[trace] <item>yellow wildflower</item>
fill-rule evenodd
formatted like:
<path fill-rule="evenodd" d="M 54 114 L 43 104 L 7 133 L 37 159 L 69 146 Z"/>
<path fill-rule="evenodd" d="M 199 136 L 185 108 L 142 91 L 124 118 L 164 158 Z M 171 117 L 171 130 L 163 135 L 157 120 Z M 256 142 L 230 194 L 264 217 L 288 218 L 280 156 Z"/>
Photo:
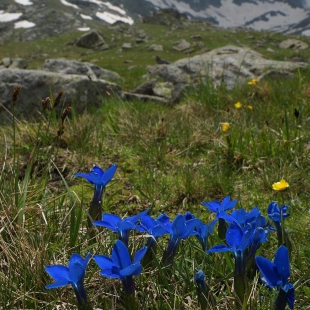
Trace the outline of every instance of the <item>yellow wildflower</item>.
<path fill-rule="evenodd" d="M 289 183 L 287 182 L 283 179 L 282 179 L 278 182 L 273 183 L 272 188 L 274 188 L 272 189 L 276 191 L 280 191 L 284 190 L 289 187 Z"/>
<path fill-rule="evenodd" d="M 249 105 L 246 107 L 251 110 L 253 110 L 253 106 Z"/>
<path fill-rule="evenodd" d="M 249 84 L 247 85 L 255 85 L 258 81 L 259 80 L 255 78 L 253 79 L 247 83 Z"/>
<path fill-rule="evenodd" d="M 228 122 L 223 122 L 225 123 L 221 123 L 221 127 L 223 132 L 225 132 L 229 129 L 230 125 Z"/>
<path fill-rule="evenodd" d="M 240 102 L 236 102 L 238 103 L 235 103 L 235 107 L 238 109 L 242 107 L 242 104 Z"/>

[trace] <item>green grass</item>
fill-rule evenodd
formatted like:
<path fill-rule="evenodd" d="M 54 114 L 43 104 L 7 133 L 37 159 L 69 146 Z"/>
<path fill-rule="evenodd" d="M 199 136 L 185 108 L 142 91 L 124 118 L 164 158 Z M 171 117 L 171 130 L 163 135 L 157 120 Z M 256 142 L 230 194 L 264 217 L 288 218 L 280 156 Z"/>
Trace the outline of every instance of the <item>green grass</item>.
<path fill-rule="evenodd" d="M 77 252 L 85 257 L 87 253 L 110 255 L 116 236 L 105 229 L 100 229 L 94 240 L 90 240 L 86 231 L 88 206 L 93 190 L 89 184 L 73 177 L 73 173 L 89 171 L 94 163 L 105 169 L 112 163 L 118 163 L 118 170 L 112 182 L 107 186 L 103 206 L 104 211 L 128 217 L 148 208 L 153 217 L 165 211 L 172 219 L 176 214 L 190 211 L 205 222 L 210 222 L 214 217 L 201 205 L 202 201 L 220 200 L 227 195 L 239 200 L 237 207 L 248 210 L 257 205 L 265 216 L 270 201 L 288 204 L 290 217 L 286 219 L 286 227 L 293 245 L 290 282 L 296 284 L 296 309 L 310 309 L 309 271 L 310 259 L 309 243 L 310 149 L 310 113 L 309 90 L 310 75 L 307 69 L 291 80 L 269 80 L 252 86 L 244 85 L 232 91 L 203 86 L 199 89 L 190 91 L 182 102 L 172 108 L 154 103 L 126 102 L 110 99 L 98 110 L 76 115 L 73 111 L 65 122 L 66 127 L 61 139 L 56 139 L 59 121 L 56 117 L 50 117 L 48 123 L 17 120 L 13 137 L 13 126 L 1 126 L 0 181 L 0 307 L 4 309 L 55 309 L 57 305 L 67 309 L 75 309 L 75 299 L 71 287 L 48 291 L 43 287 L 52 282 L 44 270 L 45 265 L 66 264 L 71 254 Z M 233 259 L 229 254 L 204 255 L 194 237 L 184 241 L 174 261 L 170 277 L 164 281 L 155 280 L 166 275 L 160 264 L 161 253 L 167 244 L 167 238 L 160 239 L 154 269 L 147 269 L 136 279 L 137 297 L 141 309 L 199 309 L 193 277 L 195 268 L 203 270 L 207 276 L 207 282 L 216 300 L 216 309 L 238 309 L 232 289 Z M 145 65 L 154 63 L 154 53 L 146 51 L 146 44 L 139 46 L 139 57 L 136 49 L 116 54 L 117 46 L 106 52 L 94 52 L 80 56 L 86 50 L 63 44 L 78 35 L 69 34 L 61 37 L 38 41 L 28 47 L 30 54 L 47 52 L 49 56 L 91 61 L 101 66 L 119 72 L 124 78 L 123 86 L 128 89 L 137 86 Z M 205 31 L 193 29 L 178 29 L 164 37 L 169 30 L 163 26 L 140 25 L 150 37 L 148 44 L 165 42 L 166 50 L 161 56 L 175 61 L 185 55 L 171 51 L 172 43 L 179 37 L 190 40 L 191 34 L 201 33 L 207 46 L 213 48 L 229 44 L 251 43 L 246 35 L 267 39 L 266 46 L 275 47 L 285 36 L 266 33 L 253 32 Z M 120 298 L 122 288 L 119 281 L 100 277 L 98 268 L 92 260 L 86 272 L 85 284 L 92 306 L 103 309 L 122 309 Z M 250 284 L 255 288 L 245 309 L 270 309 L 274 297 L 255 279 Z M 28 43 L 9 42 L 0 47 L 0 58 L 7 56 L 9 48 L 14 56 L 26 57 L 25 51 Z M 276 236 L 272 233 L 259 254 L 272 260 L 277 248 Z M 289 189 L 280 193 L 272 190 L 272 184 L 283 178 L 290 183 Z M 281 60 L 298 55 L 293 51 L 276 50 L 272 58 Z M 131 234 L 130 245 L 132 251 L 142 246 L 144 239 Z M 131 59 L 138 68 L 129 72 L 123 59 Z M 226 132 L 221 131 L 220 122 L 230 122 L 230 129 Z M 35 68 L 44 62 L 36 56 L 30 66 Z M 241 109 L 236 109 L 234 105 L 238 101 L 242 103 Z M 215 235 L 210 241 L 212 245 L 218 243 Z M 114 32 L 110 28 L 107 37 Z M 300 112 L 297 118 L 294 108 Z"/>

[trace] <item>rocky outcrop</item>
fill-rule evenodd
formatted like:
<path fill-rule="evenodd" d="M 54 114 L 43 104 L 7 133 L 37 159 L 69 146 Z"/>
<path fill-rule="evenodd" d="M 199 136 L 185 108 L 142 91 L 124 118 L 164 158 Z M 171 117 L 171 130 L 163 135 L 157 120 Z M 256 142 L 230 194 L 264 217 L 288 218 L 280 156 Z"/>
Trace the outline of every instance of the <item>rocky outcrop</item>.
<path fill-rule="evenodd" d="M 168 26 L 168 27 L 174 24 L 181 24 L 189 19 L 188 18 L 185 14 L 183 14 L 172 8 L 168 8 L 166 9 L 156 10 L 156 11 L 150 14 L 143 16 L 143 23 L 152 24 L 158 24 Z"/>
<path fill-rule="evenodd" d="M 280 48 L 285 49 L 303 50 L 308 48 L 309 47 L 307 43 L 301 41 L 296 39 L 289 39 L 282 41 L 279 45 Z"/>
<path fill-rule="evenodd" d="M 2 104 L 0 116 L 0 122 L 10 117 L 10 113 L 12 102 L 12 96 L 14 88 L 18 86 L 22 88 L 15 106 L 18 115 L 21 115 L 27 118 L 32 117 L 38 117 L 40 111 L 42 111 L 41 101 L 52 94 L 55 98 L 60 90 L 64 91 L 63 98 L 65 102 L 58 107 L 62 109 L 66 106 L 73 104 L 77 112 L 83 112 L 88 106 L 101 105 L 103 96 L 109 96 L 121 92 L 121 88 L 116 84 L 100 79 L 92 81 L 85 75 L 67 74 L 37 70 L 2 69 L 0 72 L 0 101 Z"/>
<path fill-rule="evenodd" d="M 140 92 L 143 88 L 147 89 L 147 95 L 159 94 L 175 102 L 179 100 L 183 90 L 190 85 L 197 85 L 211 81 L 215 87 L 224 84 L 229 90 L 240 83 L 245 83 L 253 78 L 262 79 L 271 75 L 265 72 L 272 72 L 272 75 L 283 76 L 287 77 L 291 73 L 300 68 L 306 68 L 308 64 L 301 62 L 278 61 L 266 59 L 260 54 L 249 48 L 233 46 L 225 46 L 197 56 L 180 59 L 173 63 L 148 66 L 148 73 L 145 78 L 153 82 L 138 88 Z M 166 88 L 159 91 L 160 87 Z M 173 89 L 170 88 L 173 84 Z"/>
<path fill-rule="evenodd" d="M 88 62 L 80 62 L 73 60 L 69 60 L 62 58 L 57 59 L 46 59 L 42 70 L 52 72 L 67 74 L 84 75 L 93 80 L 102 79 L 110 81 L 117 81 L 121 79 L 120 75 L 113 71 L 107 70 Z"/>
<path fill-rule="evenodd" d="M 100 50 L 104 50 L 109 49 L 109 47 L 106 43 L 103 37 L 98 31 L 94 30 L 83 35 L 78 39 L 74 42 L 76 46 L 90 49 Z"/>
<path fill-rule="evenodd" d="M 0 62 L 0 69 L 6 68 L 15 69 L 26 69 L 28 65 L 28 61 L 26 59 L 22 58 L 15 58 L 11 59 L 10 57 L 4 57 Z"/>

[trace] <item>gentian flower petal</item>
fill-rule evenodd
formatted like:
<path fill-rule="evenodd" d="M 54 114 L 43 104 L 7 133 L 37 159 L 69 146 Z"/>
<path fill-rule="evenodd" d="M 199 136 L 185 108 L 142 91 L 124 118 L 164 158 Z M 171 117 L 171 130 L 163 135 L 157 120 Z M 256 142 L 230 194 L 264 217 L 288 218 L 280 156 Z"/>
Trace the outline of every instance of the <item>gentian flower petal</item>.
<path fill-rule="evenodd" d="M 266 281 L 269 287 L 273 288 L 273 287 L 277 286 L 279 278 L 278 275 L 276 265 L 272 262 L 265 258 L 260 256 L 257 256 L 256 259 L 256 263 L 262 275 Z"/>
<path fill-rule="evenodd" d="M 147 214 L 148 212 L 148 210 L 144 210 L 146 211 L 143 211 L 136 215 L 129 217 L 125 218 L 126 221 L 131 222 L 135 224 L 137 224 L 137 223 L 141 218 L 143 216 Z"/>
<path fill-rule="evenodd" d="M 134 261 L 133 264 L 139 263 L 143 258 L 146 253 L 148 248 L 146 247 L 148 246 L 146 246 L 142 248 L 137 251 L 134 257 Z"/>
<path fill-rule="evenodd" d="M 67 282 L 69 281 L 63 280 L 64 281 L 58 280 L 60 281 L 57 281 L 46 286 L 45 285 L 45 289 L 59 288 L 60 287 L 66 286 L 71 283 Z"/>
<path fill-rule="evenodd" d="M 125 219 L 125 220 L 119 222 L 117 227 L 119 232 L 125 231 L 132 230 L 136 228 L 136 225 L 132 222 L 130 222 Z"/>
<path fill-rule="evenodd" d="M 222 201 L 221 206 L 222 204 L 222 211 L 225 211 L 230 210 L 234 208 L 238 201 L 236 200 L 232 200 L 231 202 L 230 197 L 231 196 L 229 196 L 225 197 Z"/>
<path fill-rule="evenodd" d="M 123 280 L 125 278 L 119 274 L 119 270 L 115 268 L 113 269 L 102 269 L 100 272 L 101 275 L 108 278 L 115 278 Z"/>
<path fill-rule="evenodd" d="M 112 164 L 103 174 L 102 176 L 101 174 L 101 185 L 102 185 L 106 186 L 105 185 L 110 182 L 114 175 L 117 169 L 117 165 L 116 164 Z"/>
<path fill-rule="evenodd" d="M 107 213 L 102 215 L 102 220 L 97 221 L 93 222 L 93 225 L 98 226 L 106 227 L 106 228 L 110 229 L 115 232 L 118 232 L 117 226 L 118 222 L 122 221 L 122 219 L 118 216 L 113 214 L 109 214 Z"/>
<path fill-rule="evenodd" d="M 156 225 L 153 229 L 152 228 L 151 235 L 156 239 L 162 236 L 167 233 L 167 231 L 165 227 L 161 224 Z"/>
<path fill-rule="evenodd" d="M 117 265 L 118 265 L 120 269 L 123 269 L 131 265 L 131 260 L 130 255 L 126 246 L 122 241 L 118 240 L 117 240 L 114 245 L 113 249 L 112 250 L 112 261 Z"/>
<path fill-rule="evenodd" d="M 109 257 L 105 255 L 94 255 L 93 259 L 94 259 L 97 265 L 102 269 L 112 269 L 113 266 L 115 266 L 115 264 L 110 257 Z"/>
<path fill-rule="evenodd" d="M 124 277 L 129 276 L 137 276 L 141 274 L 142 270 L 142 265 L 139 263 L 135 263 L 137 264 L 132 264 L 129 266 L 119 271 L 120 275 Z"/>
<path fill-rule="evenodd" d="M 169 234 L 170 233 L 172 232 L 172 222 L 171 222 L 169 217 L 164 213 L 162 214 L 161 214 L 157 217 L 156 221 L 160 222 L 165 228 Z"/>
<path fill-rule="evenodd" d="M 207 202 L 209 203 L 203 202 L 202 203 L 203 205 L 208 208 L 209 211 L 214 213 L 218 213 L 220 210 L 221 205 L 220 202 L 216 201 L 211 201 L 213 202 Z"/>
<path fill-rule="evenodd" d="M 243 231 L 242 230 L 237 223 L 232 223 L 228 228 L 226 234 L 226 241 L 228 244 L 230 246 L 234 248 L 238 248 L 240 247 L 243 235 Z"/>
<path fill-rule="evenodd" d="M 148 215 L 145 215 L 141 217 L 141 219 L 140 224 L 136 226 L 136 229 L 141 232 L 148 232 L 150 235 L 152 230 L 156 224 L 156 220 L 152 218 L 152 217 Z"/>
<path fill-rule="evenodd" d="M 237 200 L 233 200 L 233 201 L 230 200 L 230 196 L 225 196 L 227 197 L 223 198 L 222 202 L 214 201 L 206 203 L 207 202 L 202 202 L 203 205 L 208 208 L 209 211 L 212 212 L 219 214 L 221 212 L 222 212 L 233 209 L 235 206 L 237 202 Z"/>
<path fill-rule="evenodd" d="M 56 281 L 67 281 L 68 283 L 66 284 L 69 284 L 69 270 L 68 267 L 61 265 L 55 265 L 51 266 L 46 266 L 45 269 L 48 274 Z"/>
<path fill-rule="evenodd" d="M 95 181 L 96 183 L 96 179 L 93 179 L 95 178 L 91 175 L 84 173 L 80 173 L 73 175 L 76 177 L 80 177 L 85 178 L 88 182 L 92 184 L 96 184 Z"/>
<path fill-rule="evenodd" d="M 70 282 L 75 283 L 82 281 L 85 275 L 85 270 L 81 262 L 75 261 L 69 268 L 69 276 Z"/>
<path fill-rule="evenodd" d="M 278 273 L 281 278 L 281 280 L 284 286 L 286 284 L 290 275 L 290 267 L 289 256 L 287 248 L 285 246 L 281 246 L 277 251 L 275 256 L 274 263 L 277 267 Z"/>

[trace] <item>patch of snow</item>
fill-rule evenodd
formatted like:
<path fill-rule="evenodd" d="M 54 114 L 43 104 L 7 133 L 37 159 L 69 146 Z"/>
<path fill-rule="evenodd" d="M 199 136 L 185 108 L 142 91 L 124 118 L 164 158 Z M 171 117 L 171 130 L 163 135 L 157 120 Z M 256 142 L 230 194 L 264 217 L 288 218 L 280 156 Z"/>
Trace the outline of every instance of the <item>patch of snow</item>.
<path fill-rule="evenodd" d="M 310 36 L 310 29 L 306 29 L 308 30 L 304 30 L 302 33 L 302 35 L 306 36 Z"/>
<path fill-rule="evenodd" d="M 15 0 L 16 3 L 26 6 L 31 5 L 34 3 L 28 0 Z"/>
<path fill-rule="evenodd" d="M 92 17 L 88 15 L 80 14 L 81 17 L 86 20 L 92 20 Z"/>
<path fill-rule="evenodd" d="M 60 0 L 61 3 L 67 6 L 74 7 L 72 8 L 78 9 L 80 8 L 76 5 L 70 3 L 64 0 Z"/>
<path fill-rule="evenodd" d="M 32 22 L 26 21 L 28 20 L 25 20 L 17 22 L 14 24 L 14 28 L 16 29 L 21 28 L 31 28 L 35 26 L 36 24 Z"/>
<path fill-rule="evenodd" d="M 115 6 L 108 2 L 103 2 L 103 5 L 107 6 L 109 9 L 117 12 L 123 15 L 126 15 L 126 11 L 116 6 Z"/>
<path fill-rule="evenodd" d="M 90 29 L 90 27 L 82 27 L 77 29 L 80 31 L 89 31 Z"/>
<path fill-rule="evenodd" d="M 99 18 L 105 21 L 110 24 L 112 24 L 118 21 L 123 21 L 121 22 L 127 23 L 131 25 L 135 22 L 129 17 L 124 17 L 117 15 L 116 15 L 106 12 L 100 13 L 102 12 L 97 12 L 96 15 Z"/>
<path fill-rule="evenodd" d="M 89 2 L 96 4 L 100 7 L 102 8 L 104 6 L 108 7 L 109 9 L 117 12 L 123 15 L 126 15 L 126 11 L 118 7 L 113 5 L 109 2 L 105 2 L 98 0 L 83 0 Z"/>
<path fill-rule="evenodd" d="M 199 18 L 214 18 L 218 21 L 218 25 L 223 28 L 238 27 L 243 27 L 247 22 L 251 28 L 257 30 L 261 30 L 277 28 L 284 28 L 308 17 L 308 12 L 300 8 L 294 8 L 285 3 L 276 1 L 270 2 L 244 2 L 241 6 L 237 5 L 231 0 L 221 0 L 221 7 L 214 7 L 210 5 L 206 10 L 196 11 L 191 8 L 189 4 L 181 1 L 180 2 L 173 0 L 145 0 L 150 2 L 158 8 L 164 8 L 171 7 L 176 9 L 182 13 L 186 13 Z M 282 12 L 276 16 L 271 16 L 268 21 L 259 21 L 251 23 L 254 19 L 269 12 Z M 306 4 L 310 6 L 310 0 L 304 0 Z"/>
<path fill-rule="evenodd" d="M 6 13 L 2 10 L 0 10 L 0 22 L 8 22 L 19 19 L 22 15 L 22 13 Z"/>

